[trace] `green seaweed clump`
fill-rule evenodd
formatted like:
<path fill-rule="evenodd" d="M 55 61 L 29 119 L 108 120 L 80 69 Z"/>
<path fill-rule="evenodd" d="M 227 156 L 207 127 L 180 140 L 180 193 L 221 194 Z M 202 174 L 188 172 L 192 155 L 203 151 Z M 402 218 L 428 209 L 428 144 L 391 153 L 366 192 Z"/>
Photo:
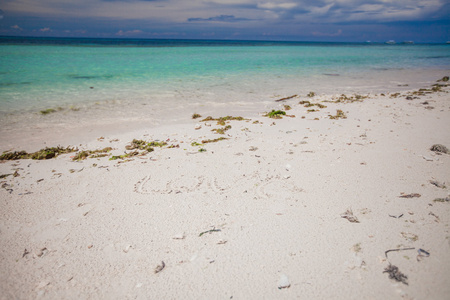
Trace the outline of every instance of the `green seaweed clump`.
<path fill-rule="evenodd" d="M 219 134 L 225 134 L 225 132 L 232 128 L 231 125 L 227 125 L 227 126 L 220 128 L 210 130 L 214 132 L 215 132 Z"/>
<path fill-rule="evenodd" d="M 198 143 L 194 141 L 194 142 L 191 143 L 191 146 L 200 146 L 203 144 Z"/>
<path fill-rule="evenodd" d="M 27 152 L 23 151 L 15 151 L 13 152 L 5 152 L 0 156 L 0 160 L 10 160 L 25 159 L 29 158 L 28 155 L 29 155 Z"/>
<path fill-rule="evenodd" d="M 140 155 L 139 151 L 135 150 L 137 151 L 135 151 L 121 155 L 116 156 L 112 156 L 109 160 L 112 160 L 123 159 L 131 157 Z"/>
<path fill-rule="evenodd" d="M 41 160 L 50 159 L 56 157 L 61 154 L 69 153 L 78 151 L 78 149 L 69 147 L 65 148 L 60 146 L 54 147 L 49 148 L 47 147 L 38 151 L 32 153 L 28 153 L 24 151 L 4 152 L 0 157 L 0 160 L 9 160 L 26 159 Z"/>
<path fill-rule="evenodd" d="M 246 120 L 248 120 L 244 118 L 239 116 L 239 117 L 228 116 L 224 117 L 214 118 L 210 116 L 208 116 L 208 117 L 200 121 L 203 121 L 201 122 L 208 121 L 217 121 L 217 124 L 220 125 L 224 126 L 226 121 L 236 120 L 239 121 Z"/>
<path fill-rule="evenodd" d="M 148 146 L 153 147 L 163 147 L 167 145 L 167 143 L 163 141 L 164 142 L 153 141 L 151 142 L 150 143 L 149 141 Z"/>
<path fill-rule="evenodd" d="M 445 76 L 441 79 L 437 81 L 439 82 L 445 82 L 449 81 L 449 76 Z"/>
<path fill-rule="evenodd" d="M 264 116 L 271 118 L 277 119 L 281 119 L 282 117 L 282 115 L 286 115 L 286 112 L 281 110 L 276 110 L 278 111 L 273 110 L 270 112 L 265 114 Z"/>
<path fill-rule="evenodd" d="M 55 109 L 49 108 L 51 109 L 42 110 L 39 112 L 43 115 L 46 115 L 51 113 L 55 113 L 56 111 Z"/>
<path fill-rule="evenodd" d="M 96 150 L 84 150 L 77 153 L 72 159 L 74 161 L 85 160 L 83 159 L 90 158 L 96 158 L 103 157 L 108 155 L 107 153 L 111 151 L 113 149 L 110 147 L 105 147 L 107 148 Z"/>
<path fill-rule="evenodd" d="M 334 115 L 329 115 L 329 118 L 332 119 L 338 119 L 343 118 L 341 119 L 346 119 L 347 117 L 343 111 L 339 109 L 338 108 L 336 115 L 332 116 Z"/>
<path fill-rule="evenodd" d="M 310 92 L 307 94 L 308 95 L 306 96 L 311 98 L 315 96 L 316 94 L 314 92 Z"/>
<path fill-rule="evenodd" d="M 229 139 L 224 137 L 220 137 L 215 139 L 202 140 L 202 144 L 212 143 L 217 142 L 222 140 L 226 140 Z"/>
<path fill-rule="evenodd" d="M 133 139 L 133 140 L 130 144 L 125 147 L 128 150 L 144 150 L 147 152 L 151 152 L 155 151 L 153 147 L 163 147 L 169 145 L 165 142 L 155 141 L 147 142 L 143 140 Z M 177 146 L 173 145 L 169 148 L 174 148 Z"/>
<path fill-rule="evenodd" d="M 195 112 L 192 116 L 192 119 L 196 119 L 201 117 L 201 115 L 196 113 Z"/>
<path fill-rule="evenodd" d="M 36 160 L 44 160 L 53 158 L 61 154 L 69 153 L 77 151 L 79 149 L 71 148 L 70 147 L 64 148 L 59 146 L 57 147 L 53 147 L 49 148 L 47 147 L 36 152 L 29 154 L 30 158 Z"/>

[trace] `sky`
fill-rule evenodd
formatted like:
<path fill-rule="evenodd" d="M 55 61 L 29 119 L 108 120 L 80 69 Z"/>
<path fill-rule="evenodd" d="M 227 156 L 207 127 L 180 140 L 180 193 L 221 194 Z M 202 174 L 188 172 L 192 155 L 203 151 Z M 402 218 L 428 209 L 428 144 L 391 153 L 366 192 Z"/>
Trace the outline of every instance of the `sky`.
<path fill-rule="evenodd" d="M 0 36 L 21 36 L 119 38 L 200 39 L 304 41 L 359 42 L 369 41 L 382 42 L 387 40 L 425 42 L 445 42 L 450 40 L 450 0 L 261 0 L 0 0 Z"/>

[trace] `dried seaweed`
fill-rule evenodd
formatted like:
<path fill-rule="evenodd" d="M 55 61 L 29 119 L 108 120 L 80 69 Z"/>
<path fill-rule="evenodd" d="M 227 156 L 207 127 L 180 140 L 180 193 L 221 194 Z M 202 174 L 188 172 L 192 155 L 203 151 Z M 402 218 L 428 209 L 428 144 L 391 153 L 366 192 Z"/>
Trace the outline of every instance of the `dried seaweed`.
<path fill-rule="evenodd" d="M 155 275 L 156 274 L 160 272 L 165 268 L 165 264 L 164 261 L 161 261 L 161 264 L 156 267 L 154 271 Z"/>
<path fill-rule="evenodd" d="M 440 153 L 449 154 L 450 151 L 449 151 L 447 147 L 441 144 L 435 144 L 429 149 L 432 151 L 437 152 L 435 153 Z"/>
<path fill-rule="evenodd" d="M 345 218 L 350 222 L 355 223 L 359 223 L 359 221 L 356 216 L 354 216 L 352 211 L 353 210 L 349 209 L 344 213 L 340 215 L 342 216 L 340 217 Z"/>
<path fill-rule="evenodd" d="M 407 279 L 409 278 L 404 274 L 399 271 L 398 267 L 395 266 L 391 264 L 389 264 L 389 265 L 383 272 L 383 273 L 387 273 L 389 274 L 389 278 L 405 284 L 408 285 Z"/>
<path fill-rule="evenodd" d="M 421 195 L 417 193 L 413 193 L 409 194 L 404 194 L 398 197 L 403 198 L 417 198 L 421 197 Z"/>

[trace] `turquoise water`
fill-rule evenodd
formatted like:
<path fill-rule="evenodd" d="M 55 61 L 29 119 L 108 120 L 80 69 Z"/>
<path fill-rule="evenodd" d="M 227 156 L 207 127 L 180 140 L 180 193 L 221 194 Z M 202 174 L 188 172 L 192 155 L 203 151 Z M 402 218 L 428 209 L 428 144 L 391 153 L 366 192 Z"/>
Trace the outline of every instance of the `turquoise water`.
<path fill-rule="evenodd" d="M 130 42 L 124 45 L 124 40 L 109 40 L 108 44 L 96 44 L 94 39 L 85 44 L 77 40 L 67 40 L 51 43 L 39 40 L 23 44 L 0 39 L 0 114 L 15 112 L 29 112 L 47 108 L 87 105 L 104 101 L 125 101 L 129 103 L 157 103 L 175 98 L 196 99 L 200 101 L 216 101 L 204 94 L 212 93 L 219 102 L 235 97 L 239 90 L 245 93 L 274 93 L 285 82 L 295 83 L 300 90 L 307 89 L 322 76 L 335 76 L 361 78 L 372 72 L 400 70 L 450 69 L 450 45 L 402 45 L 289 43 L 217 42 L 212 43 L 189 41 L 166 43 L 155 41 L 150 45 Z"/>

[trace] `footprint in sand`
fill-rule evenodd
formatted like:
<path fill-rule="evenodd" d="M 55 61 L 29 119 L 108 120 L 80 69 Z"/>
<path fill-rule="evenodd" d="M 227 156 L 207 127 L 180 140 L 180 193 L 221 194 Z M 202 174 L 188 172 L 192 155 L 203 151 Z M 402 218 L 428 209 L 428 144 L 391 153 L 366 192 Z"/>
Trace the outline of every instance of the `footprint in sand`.
<path fill-rule="evenodd" d="M 285 179 L 280 176 L 270 176 L 261 181 L 256 187 L 256 195 L 261 198 L 265 198 L 267 199 L 272 198 L 276 198 L 293 199 L 297 197 L 297 194 L 304 191 L 302 188 L 300 188 L 293 183 L 287 179 Z"/>
<path fill-rule="evenodd" d="M 197 176 L 192 177 L 188 176 L 182 176 L 173 179 L 169 181 L 163 180 L 157 176 L 148 175 L 143 178 L 136 183 L 134 191 L 141 194 L 151 194 L 155 193 L 159 194 L 182 193 L 186 193 L 193 192 L 199 189 L 203 182 L 204 182 L 204 178 L 201 176 L 197 177 Z"/>
<path fill-rule="evenodd" d="M 179 177 L 174 179 L 168 183 L 168 186 L 172 192 L 179 193 L 187 193 L 194 192 L 200 189 L 201 185 L 203 184 L 204 180 L 203 176 L 183 176 L 183 175 Z"/>

